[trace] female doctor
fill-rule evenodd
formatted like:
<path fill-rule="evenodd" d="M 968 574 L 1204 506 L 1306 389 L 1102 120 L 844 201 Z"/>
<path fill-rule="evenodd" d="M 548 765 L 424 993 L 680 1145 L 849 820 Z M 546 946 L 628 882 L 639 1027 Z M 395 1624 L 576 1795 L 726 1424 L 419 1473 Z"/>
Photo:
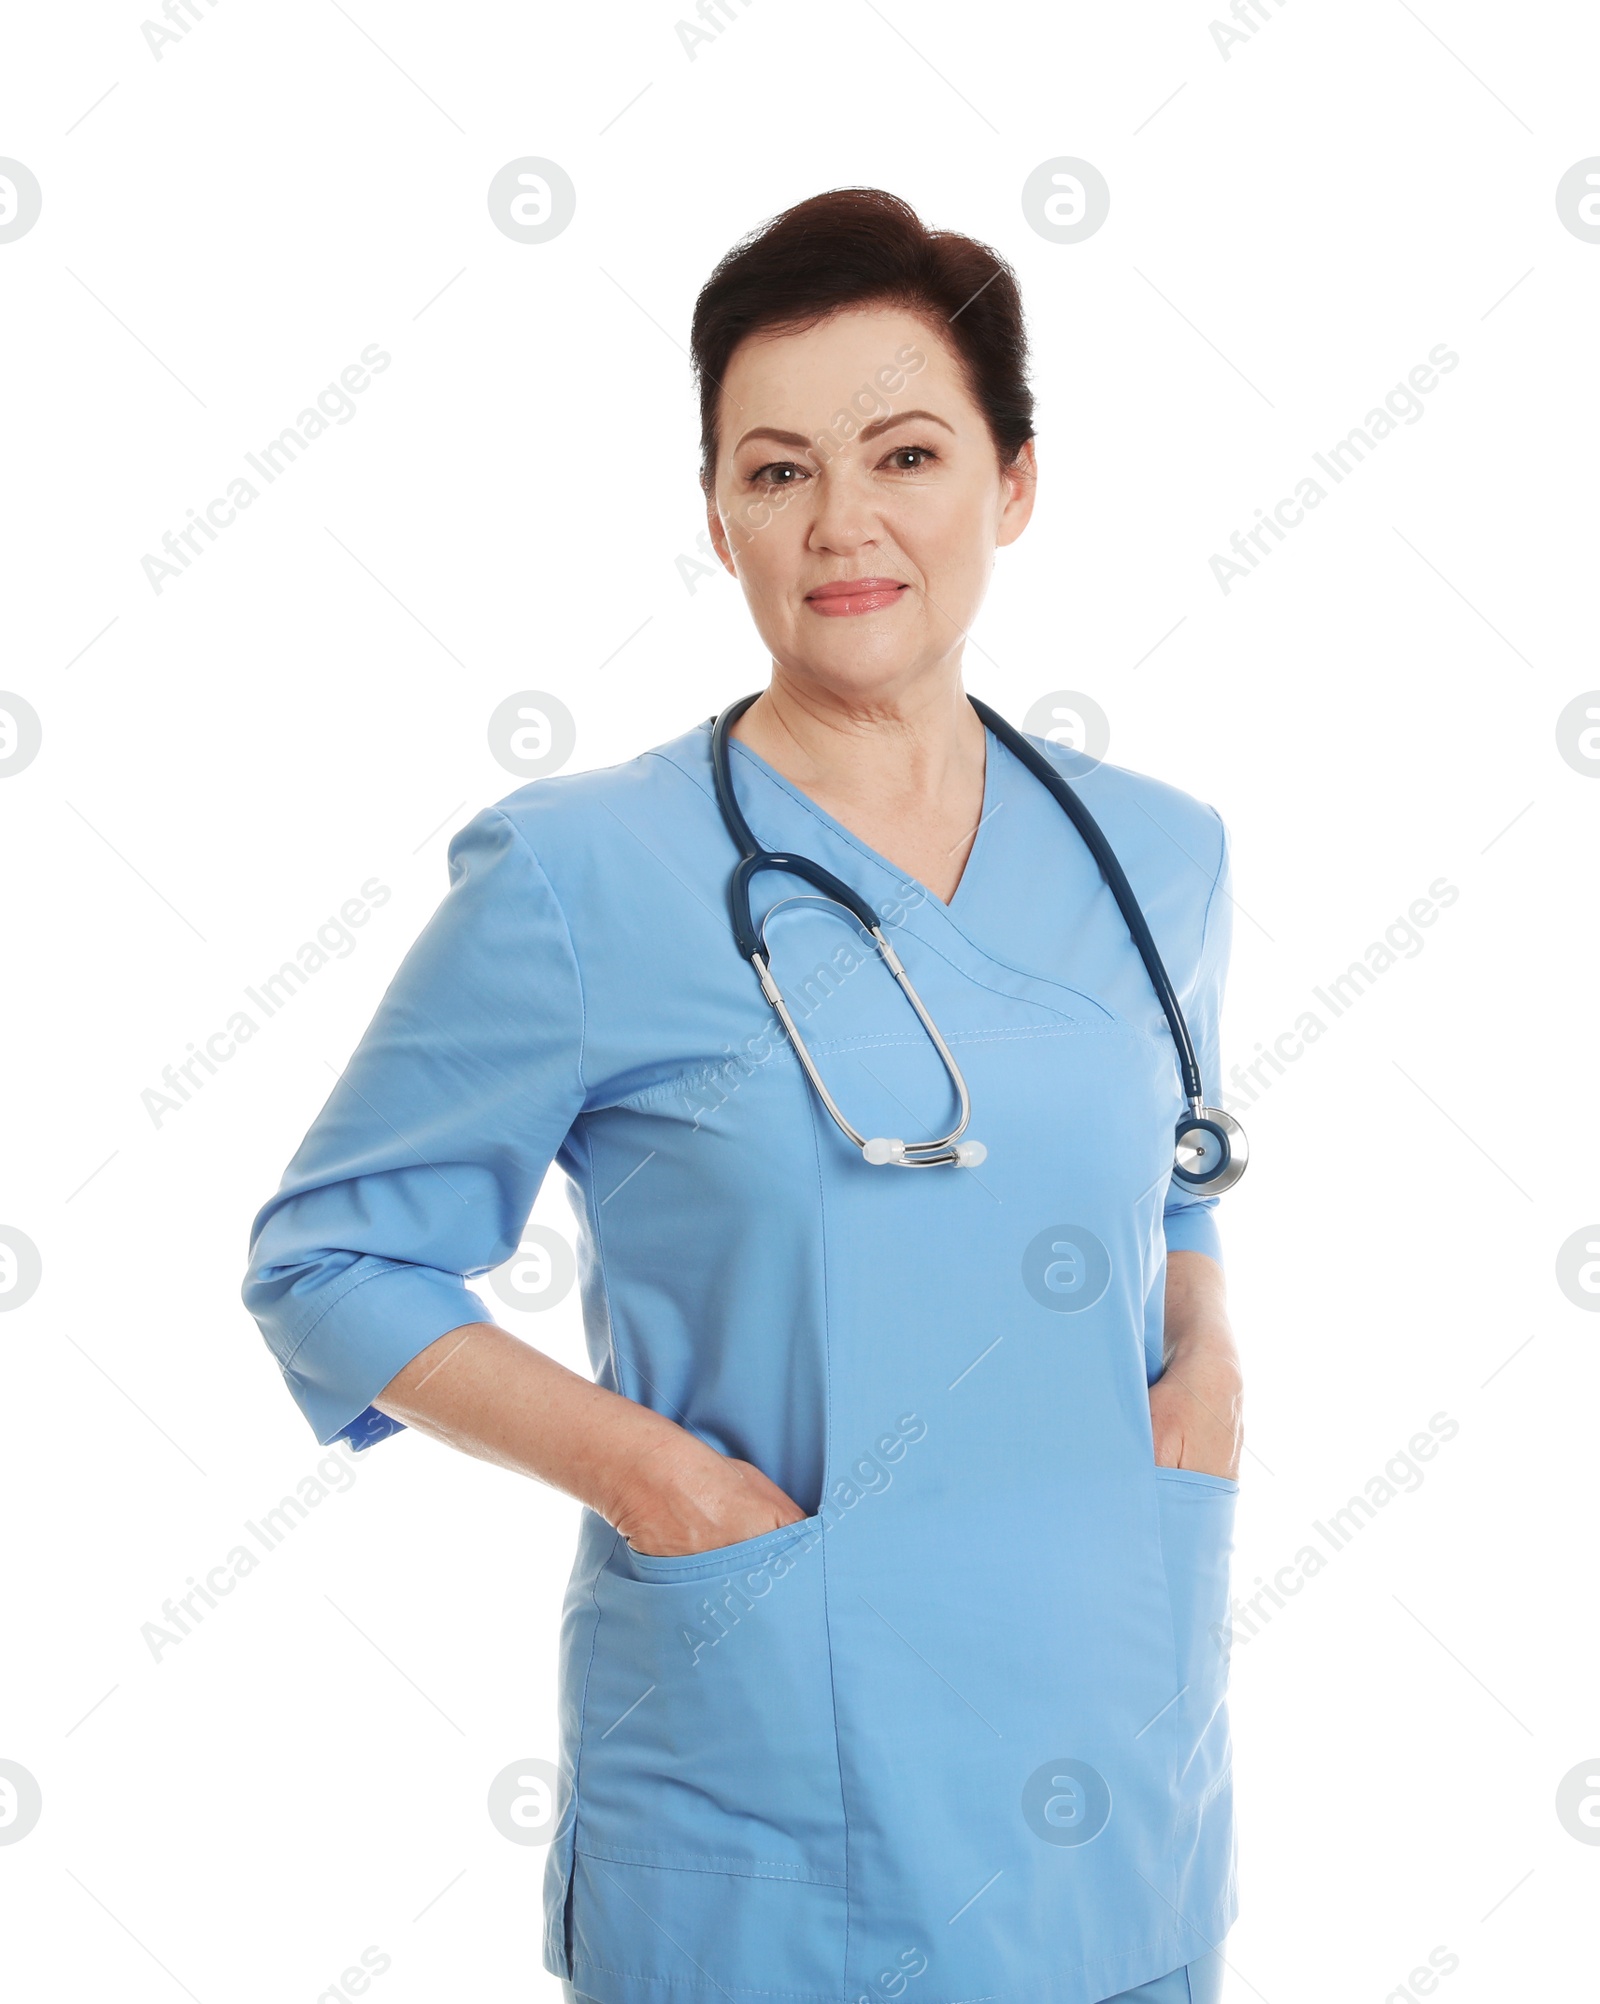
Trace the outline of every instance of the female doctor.
<path fill-rule="evenodd" d="M 1036 475 L 1021 300 L 1005 263 L 878 190 L 845 189 L 799 203 L 731 251 L 703 288 L 693 320 L 708 526 L 771 661 L 760 695 L 619 766 L 534 780 L 478 814 L 450 843 L 450 885 L 255 1227 L 244 1295 L 318 1439 L 369 1444 L 405 1425 L 576 1496 L 585 1506 L 562 1629 L 561 1813 L 546 1868 L 544 1962 L 579 2004 L 914 1998 L 916 2004 L 1214 2004 L 1235 1903 L 1224 1636 L 1241 1395 L 1212 1209 L 1242 1166 L 1243 1136 L 1209 1109 L 1230 919 L 1227 836 L 1215 810 L 1172 786 L 1023 735 L 963 692 L 963 655 L 995 558 L 1029 523 Z M 493 1324 L 467 1282 L 510 1258 L 550 1162 L 563 1167 L 577 1218 L 591 1383 Z"/>

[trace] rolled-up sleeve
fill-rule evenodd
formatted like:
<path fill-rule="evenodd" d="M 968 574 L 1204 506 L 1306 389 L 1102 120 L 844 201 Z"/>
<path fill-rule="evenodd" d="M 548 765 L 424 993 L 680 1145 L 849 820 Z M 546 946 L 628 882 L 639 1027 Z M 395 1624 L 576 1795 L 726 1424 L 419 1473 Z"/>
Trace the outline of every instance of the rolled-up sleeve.
<path fill-rule="evenodd" d="M 1207 1104 L 1220 1105 L 1222 1098 L 1220 1043 L 1220 1021 L 1232 936 L 1230 840 L 1225 826 L 1217 816 L 1217 864 L 1204 915 L 1200 950 L 1192 982 L 1180 998 L 1200 1069 Z M 1198 1250 L 1222 1264 L 1221 1244 L 1215 1214 L 1220 1198 L 1196 1196 L 1174 1180 L 1163 1209 L 1167 1250 Z"/>
<path fill-rule="evenodd" d="M 584 1104 L 582 979 L 560 903 L 531 848 L 504 811 L 489 807 L 458 832 L 449 846 L 450 889 L 399 967 L 365 1033 L 271 1198 L 254 1218 L 243 1297 L 319 1443 L 343 1436 L 359 1448 L 401 1429 L 371 1402 L 406 1363 L 451 1328 L 491 1318 L 466 1280 L 500 1265 L 514 1253 L 543 1177 Z"/>

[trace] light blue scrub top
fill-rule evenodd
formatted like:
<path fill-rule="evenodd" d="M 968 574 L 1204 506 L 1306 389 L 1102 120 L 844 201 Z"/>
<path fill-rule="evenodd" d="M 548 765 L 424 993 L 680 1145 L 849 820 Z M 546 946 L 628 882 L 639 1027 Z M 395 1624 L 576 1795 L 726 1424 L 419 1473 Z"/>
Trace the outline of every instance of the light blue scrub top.
<path fill-rule="evenodd" d="M 1146 1387 L 1160 1370 L 1166 1250 L 1220 1251 L 1212 1209 L 1170 1183 L 1181 1086 L 1167 1025 L 1113 898 L 1061 808 L 990 735 L 982 823 L 948 909 L 734 740 L 734 786 L 758 841 L 811 855 L 871 901 L 969 1081 L 980 1168 L 868 1166 L 822 1111 L 729 933 L 725 884 L 737 854 L 715 807 L 706 723 L 627 763 L 532 781 L 471 820 L 450 843 L 450 885 L 255 1227 L 244 1297 L 321 1443 L 396 1430 L 370 1403 L 407 1361 L 446 1331 L 493 1315 L 465 1282 L 509 1259 L 552 1159 L 564 1170 L 576 1218 L 586 1335 L 596 1379 L 761 1468 L 809 1513 L 804 1522 L 698 1556 L 644 1557 L 585 1509 L 562 1625 L 560 1722 L 563 1811 L 546 1863 L 544 1963 L 605 2004 L 706 1998 L 1090 2004 L 1192 1962 L 1221 1940 L 1235 1913 L 1225 1632 L 1234 1482 L 1155 1466 Z M 925 1033 L 850 919 L 810 902 L 805 883 L 769 873 L 755 879 L 777 976 L 844 1112 L 863 1133 L 922 1137 L 950 1127 L 953 1096 Z M 1072 778 L 1121 859 L 1186 1010 L 1210 1100 L 1219 1092 L 1218 1021 L 1230 931 L 1227 835 L 1216 812 L 1179 789 L 1034 739 Z"/>

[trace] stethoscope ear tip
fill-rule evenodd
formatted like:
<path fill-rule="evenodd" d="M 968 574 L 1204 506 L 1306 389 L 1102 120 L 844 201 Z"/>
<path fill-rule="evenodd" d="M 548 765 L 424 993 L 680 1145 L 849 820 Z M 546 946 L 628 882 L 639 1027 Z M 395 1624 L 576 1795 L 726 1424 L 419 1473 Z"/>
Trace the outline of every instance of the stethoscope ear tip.
<path fill-rule="evenodd" d="M 907 1143 L 897 1138 L 874 1137 L 861 1143 L 862 1156 L 868 1164 L 906 1166 L 908 1162 Z M 976 1167 L 986 1159 L 988 1149 L 978 1141 L 963 1141 L 936 1155 L 929 1155 L 928 1160 L 952 1163 L 957 1166 Z M 911 1166 L 916 1166 L 923 1158 L 915 1155 L 911 1160 Z M 915 1144 L 919 1148 L 931 1148 L 932 1144 Z"/>

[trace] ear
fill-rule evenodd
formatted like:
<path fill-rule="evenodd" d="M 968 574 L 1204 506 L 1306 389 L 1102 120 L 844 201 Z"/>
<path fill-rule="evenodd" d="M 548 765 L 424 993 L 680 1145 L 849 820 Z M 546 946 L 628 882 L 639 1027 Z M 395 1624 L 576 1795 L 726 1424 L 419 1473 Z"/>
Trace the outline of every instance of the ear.
<path fill-rule="evenodd" d="M 715 497 L 714 492 L 707 491 L 705 496 L 707 527 L 712 544 L 720 561 L 731 576 L 738 576 Z"/>
<path fill-rule="evenodd" d="M 1024 443 L 1012 465 L 1001 474 L 1004 499 L 997 528 L 996 547 L 1007 546 L 1018 538 L 1030 520 L 1036 495 L 1037 469 L 1034 439 Z"/>

